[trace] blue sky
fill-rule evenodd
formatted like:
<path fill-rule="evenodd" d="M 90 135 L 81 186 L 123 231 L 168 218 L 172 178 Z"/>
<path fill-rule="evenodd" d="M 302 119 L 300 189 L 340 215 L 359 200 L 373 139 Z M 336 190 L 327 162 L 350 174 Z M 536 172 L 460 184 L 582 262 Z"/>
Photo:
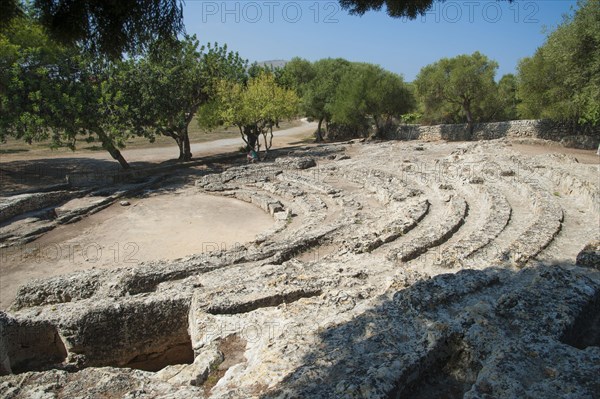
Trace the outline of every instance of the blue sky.
<path fill-rule="evenodd" d="M 370 62 L 402 75 L 411 82 L 422 67 L 441 58 L 478 51 L 499 62 L 497 81 L 503 74 L 515 72 L 519 59 L 531 55 L 545 40 L 547 30 L 556 27 L 577 4 L 576 0 L 516 1 L 512 3 L 502 1 L 448 0 L 437 4 L 424 16 L 412 21 L 390 18 L 384 11 L 368 13 L 361 17 L 353 16 L 342 10 L 336 0 L 276 1 L 213 1 L 185 0 L 184 19 L 187 32 L 196 34 L 202 43 L 218 41 L 251 61 L 287 59 L 297 56 L 313 61 L 329 57 L 340 57 L 353 61 Z"/>

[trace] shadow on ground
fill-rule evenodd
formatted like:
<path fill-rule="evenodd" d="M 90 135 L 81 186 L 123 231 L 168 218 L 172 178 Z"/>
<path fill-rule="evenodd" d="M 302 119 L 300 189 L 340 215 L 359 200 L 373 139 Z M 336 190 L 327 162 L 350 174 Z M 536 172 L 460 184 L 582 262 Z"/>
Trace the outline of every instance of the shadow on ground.
<path fill-rule="evenodd" d="M 518 272 L 491 268 L 483 271 L 467 270 L 419 281 L 382 299 L 380 304 L 346 323 L 328 328 L 319 333 L 311 348 L 316 348 L 301 361 L 302 366 L 286 378 L 279 389 L 265 394 L 263 398 L 288 397 L 335 398 L 442 398 L 575 397 L 595 397 L 600 391 L 600 307 L 600 279 L 591 275 L 588 270 L 568 265 L 564 267 L 546 266 L 524 269 Z"/>

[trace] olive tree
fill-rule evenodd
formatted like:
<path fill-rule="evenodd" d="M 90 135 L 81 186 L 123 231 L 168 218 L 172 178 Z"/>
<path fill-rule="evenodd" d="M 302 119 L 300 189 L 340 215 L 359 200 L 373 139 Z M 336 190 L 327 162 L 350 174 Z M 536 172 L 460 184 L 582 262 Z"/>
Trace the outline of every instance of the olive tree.
<path fill-rule="evenodd" d="M 494 80 L 495 74 L 498 64 L 479 52 L 475 52 L 470 55 L 462 55 L 452 58 L 444 58 L 421 69 L 414 82 L 417 96 L 421 103 L 425 119 L 431 121 L 442 121 L 450 115 L 460 113 L 466 120 L 470 134 L 472 134 L 474 121 L 483 119 L 481 114 L 474 113 L 478 109 L 484 109 L 486 103 L 492 103 L 490 97 L 496 96 L 496 84 Z"/>

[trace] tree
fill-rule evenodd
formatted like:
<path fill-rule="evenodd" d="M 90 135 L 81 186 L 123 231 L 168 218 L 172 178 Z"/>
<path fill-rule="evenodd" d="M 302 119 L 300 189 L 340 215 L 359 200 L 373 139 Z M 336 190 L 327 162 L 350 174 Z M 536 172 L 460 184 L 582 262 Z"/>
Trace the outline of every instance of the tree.
<path fill-rule="evenodd" d="M 315 69 L 310 61 L 295 56 L 292 60 L 287 63 L 283 69 L 282 83 L 285 87 L 293 89 L 300 97 L 304 96 L 306 90 L 311 81 L 315 78 L 316 73 Z"/>
<path fill-rule="evenodd" d="M 444 58 L 421 69 L 415 81 L 416 92 L 423 107 L 424 118 L 428 121 L 446 121 L 459 113 L 465 117 L 468 125 L 469 134 L 472 134 L 474 121 L 483 119 L 474 111 L 483 109 L 486 103 L 491 103 L 490 96 L 494 96 L 496 92 L 496 85 L 494 81 L 495 72 L 498 66 L 496 62 L 490 60 L 479 52 L 475 52 L 471 55 L 462 55 L 452 58 Z"/>
<path fill-rule="evenodd" d="M 192 158 L 191 147 L 188 132 L 189 126 L 200 106 L 208 102 L 216 95 L 217 84 L 221 79 L 239 80 L 244 77 L 246 62 L 236 53 L 228 52 L 227 47 L 216 44 L 200 47 L 196 36 L 187 36 L 179 41 L 168 43 L 159 42 L 154 44 L 148 56 L 128 62 L 130 66 L 126 75 L 121 78 L 128 87 L 127 91 L 135 105 L 135 131 L 139 134 L 153 139 L 157 134 L 173 138 L 179 147 L 179 160 L 188 161 Z"/>
<path fill-rule="evenodd" d="M 518 118 L 517 107 L 518 103 L 517 94 L 517 89 L 518 85 L 516 76 L 513 74 L 506 74 L 499 80 L 497 87 L 498 109 L 498 113 L 495 119 L 498 120 L 514 120 Z"/>
<path fill-rule="evenodd" d="M 378 11 L 385 5 L 388 15 L 395 18 L 406 17 L 413 19 L 417 17 L 417 15 L 422 15 L 430 8 L 434 1 L 435 0 L 338 0 L 342 8 L 343 9 L 347 10 L 352 14 L 362 15 L 371 10 Z"/>
<path fill-rule="evenodd" d="M 381 135 L 394 117 L 398 118 L 403 114 L 410 111 L 414 104 L 412 95 L 400 76 L 385 70 L 377 65 L 362 63 L 353 63 L 346 71 L 341 80 L 335 94 L 335 99 L 329 108 L 331 112 L 331 120 L 335 123 L 341 124 L 354 129 L 367 130 L 370 121 L 374 122 L 376 129 L 375 135 Z"/>
<path fill-rule="evenodd" d="M 0 62 L 2 66 L 0 74 L 0 109 L 2 113 L 0 120 L 0 139 L 4 141 L 8 135 L 27 142 L 51 140 L 51 146 L 66 146 L 74 150 L 78 137 L 85 137 L 86 141 L 100 140 L 103 147 L 125 168 L 130 167 L 118 149 L 123 147 L 131 129 L 127 99 L 122 94 L 120 81 L 114 78 L 117 65 L 106 60 L 80 54 L 73 48 L 59 45 L 46 36 L 42 27 L 26 18 L 18 18 L 11 22 L 12 27 L 0 36 Z"/>
<path fill-rule="evenodd" d="M 352 14 L 362 15 L 371 10 L 380 11 L 385 4 L 388 15 L 395 18 L 406 17 L 410 19 L 414 19 L 419 15 L 424 15 L 432 6 L 436 0 L 339 0 L 342 9 L 348 10 Z M 442 2 L 445 0 L 437 0 L 438 2 Z M 507 0 L 508 2 L 512 2 L 514 0 Z"/>
<path fill-rule="evenodd" d="M 521 116 L 529 118 L 548 118 L 556 120 L 565 120 L 577 123 L 587 123 L 596 124 L 600 123 L 600 54 L 600 2 L 597 0 L 579 1 L 579 8 L 572 17 L 566 17 L 564 21 L 554 32 L 550 33 L 546 41 L 532 57 L 523 59 L 518 66 L 518 95 L 521 101 L 518 107 Z"/>
<path fill-rule="evenodd" d="M 250 78 L 245 86 L 244 83 L 222 80 L 218 86 L 216 99 L 212 102 L 203 105 L 200 110 L 198 120 L 204 128 L 213 128 L 220 125 L 231 126 L 237 126 L 243 139 L 249 150 L 261 151 L 259 137 L 262 136 L 265 150 L 267 154 L 272 146 L 273 128 L 277 121 L 296 116 L 299 101 L 296 93 L 292 90 L 284 88 L 278 85 L 273 74 L 265 72 L 254 78 Z"/>
<path fill-rule="evenodd" d="M 182 5 L 179 0 L 128 0 L 106 1 L 68 0 L 32 0 L 30 4 L 16 0 L 3 0 L 0 10 L 0 30 L 6 30 L 13 19 L 23 15 L 26 11 L 43 27 L 47 29 L 51 37 L 66 45 L 77 44 L 92 52 L 108 56 L 113 59 L 120 58 L 123 52 L 135 52 L 156 40 L 169 40 L 184 31 Z"/>
<path fill-rule="evenodd" d="M 330 110 L 335 97 L 336 90 L 344 74 L 346 69 L 350 66 L 350 62 L 340 58 L 336 59 L 329 58 L 320 60 L 314 63 L 314 78 L 305 86 L 304 93 L 301 104 L 301 108 L 305 115 L 313 118 L 318 121 L 318 126 L 316 134 L 317 141 L 323 141 L 322 128 L 322 122 L 328 122 L 331 118 L 331 114 Z"/>

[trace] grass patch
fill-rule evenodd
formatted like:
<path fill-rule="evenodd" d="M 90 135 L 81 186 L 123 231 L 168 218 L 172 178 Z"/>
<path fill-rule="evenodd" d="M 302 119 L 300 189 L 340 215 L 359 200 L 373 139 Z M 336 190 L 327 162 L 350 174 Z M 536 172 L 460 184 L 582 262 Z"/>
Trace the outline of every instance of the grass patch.
<path fill-rule="evenodd" d="M 28 152 L 29 150 L 30 149 L 20 148 L 15 148 L 13 149 L 0 149 L 0 154 L 13 154 L 17 153 Z"/>

